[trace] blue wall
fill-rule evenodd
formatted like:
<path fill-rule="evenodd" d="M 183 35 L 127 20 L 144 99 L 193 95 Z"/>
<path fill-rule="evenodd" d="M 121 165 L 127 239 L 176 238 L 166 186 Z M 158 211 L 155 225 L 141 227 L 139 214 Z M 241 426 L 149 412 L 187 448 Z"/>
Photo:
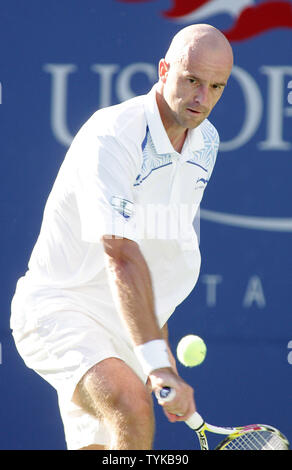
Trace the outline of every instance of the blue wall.
<path fill-rule="evenodd" d="M 221 147 L 215 168 L 201 207 L 200 240 L 203 261 L 201 275 L 196 288 L 170 321 L 170 338 L 173 349 L 184 334 L 193 333 L 203 336 L 208 348 L 207 358 L 201 366 L 191 369 L 178 366 L 182 376 L 195 387 L 198 408 L 210 423 L 230 425 L 264 422 L 280 428 L 292 441 L 291 408 L 292 338 L 291 318 L 292 296 L 292 192 L 291 185 L 292 163 L 292 94 L 292 27 L 271 29 L 241 41 L 232 42 L 235 55 L 235 69 L 221 101 L 210 117 L 221 135 Z M 162 15 L 174 2 L 166 0 L 128 2 L 120 0 L 62 0 L 38 1 L 2 0 L 0 20 L 0 64 L 1 102 L 0 215 L 1 225 L 0 340 L 1 346 L 0 385 L 0 449 L 65 449 L 65 444 L 55 393 L 45 382 L 24 366 L 15 349 L 9 328 L 10 304 L 17 279 L 23 274 L 38 233 L 45 202 L 70 140 L 81 125 L 97 108 L 115 103 L 147 91 L 156 79 L 157 63 L 168 47 L 170 38 L 185 24 Z M 155 447 L 159 449 L 190 449 L 194 446 L 192 434 L 184 424 L 169 424 L 157 406 L 157 433 Z M 235 18 L 221 11 L 200 19 L 223 30 L 232 27 Z"/>

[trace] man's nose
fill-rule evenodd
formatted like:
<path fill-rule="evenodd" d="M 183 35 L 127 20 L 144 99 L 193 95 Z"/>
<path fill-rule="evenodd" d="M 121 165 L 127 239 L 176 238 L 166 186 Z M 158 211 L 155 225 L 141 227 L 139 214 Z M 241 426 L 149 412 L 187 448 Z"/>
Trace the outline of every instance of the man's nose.
<path fill-rule="evenodd" d="M 195 101 L 199 104 L 203 106 L 205 106 L 208 104 L 209 94 L 209 89 L 207 85 L 205 85 L 201 84 L 196 90 L 196 93 L 194 97 Z"/>

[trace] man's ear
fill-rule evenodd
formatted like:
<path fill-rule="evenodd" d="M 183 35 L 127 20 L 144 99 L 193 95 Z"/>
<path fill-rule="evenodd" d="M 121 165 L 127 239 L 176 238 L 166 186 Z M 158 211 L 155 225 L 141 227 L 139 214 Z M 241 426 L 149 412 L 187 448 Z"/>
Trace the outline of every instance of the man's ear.
<path fill-rule="evenodd" d="M 159 61 L 159 71 L 158 69 L 159 75 L 159 79 L 164 83 L 165 83 L 167 78 L 169 68 L 169 64 L 164 58 Z"/>

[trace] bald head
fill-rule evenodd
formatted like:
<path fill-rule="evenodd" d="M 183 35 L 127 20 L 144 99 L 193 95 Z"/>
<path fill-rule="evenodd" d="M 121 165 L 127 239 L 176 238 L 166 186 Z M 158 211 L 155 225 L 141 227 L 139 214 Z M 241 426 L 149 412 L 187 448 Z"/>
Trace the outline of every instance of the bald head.
<path fill-rule="evenodd" d="M 165 56 L 166 61 L 170 64 L 188 59 L 190 54 L 203 55 L 210 54 L 215 57 L 216 56 L 231 70 L 233 63 L 233 54 L 231 46 L 224 34 L 214 27 L 207 24 L 198 24 L 194 25 L 191 25 L 182 29 L 175 35 Z"/>
<path fill-rule="evenodd" d="M 225 36 L 218 30 L 210 25 L 202 24 L 196 24 L 182 29 L 175 35 L 165 56 L 159 63 L 159 79 L 156 90 L 156 96 L 161 118 L 169 137 L 174 145 L 184 142 L 186 130 L 199 126 L 208 116 L 220 98 L 231 74 L 233 63 L 233 55 L 231 46 Z"/>

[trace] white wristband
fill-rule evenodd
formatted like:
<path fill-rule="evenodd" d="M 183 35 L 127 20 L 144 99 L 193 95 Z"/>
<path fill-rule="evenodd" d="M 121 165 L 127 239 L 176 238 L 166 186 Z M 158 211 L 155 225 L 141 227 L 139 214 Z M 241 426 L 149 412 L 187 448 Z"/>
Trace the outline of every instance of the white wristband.
<path fill-rule="evenodd" d="M 165 341 L 161 339 L 150 341 L 141 345 L 135 346 L 134 350 L 139 361 L 145 374 L 148 375 L 154 370 L 161 368 L 167 367 L 171 367 L 168 352 L 167 345 Z"/>

